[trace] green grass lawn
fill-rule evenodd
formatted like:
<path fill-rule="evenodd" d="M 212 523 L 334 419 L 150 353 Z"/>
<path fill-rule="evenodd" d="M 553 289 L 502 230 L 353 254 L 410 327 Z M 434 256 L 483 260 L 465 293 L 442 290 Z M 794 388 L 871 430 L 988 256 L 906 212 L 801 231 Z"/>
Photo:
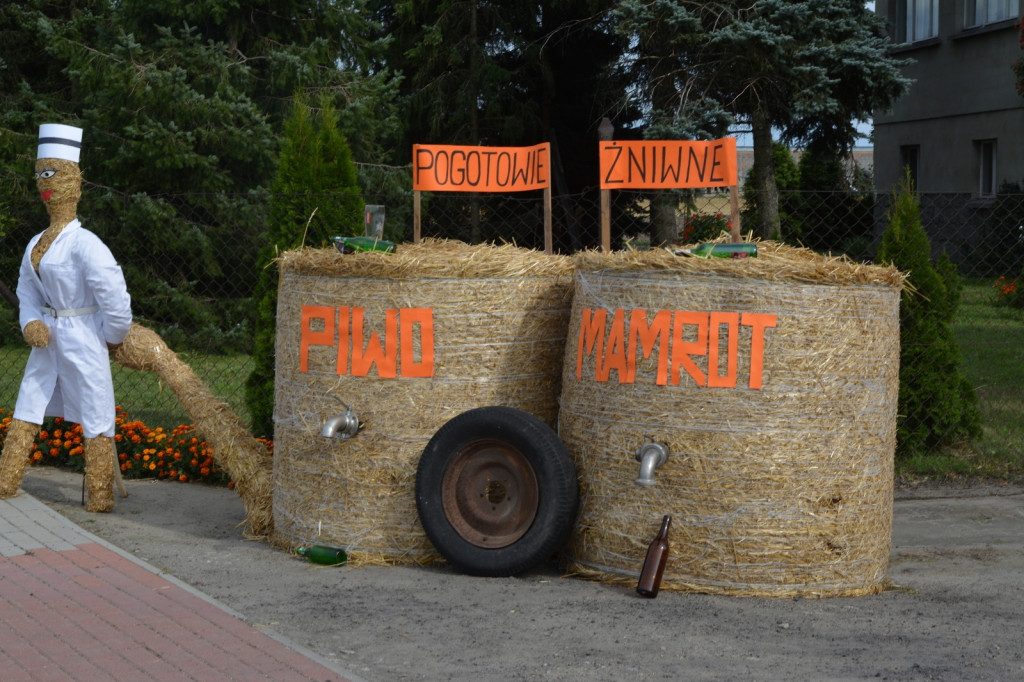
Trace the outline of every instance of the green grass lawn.
<path fill-rule="evenodd" d="M 112 363 L 116 400 L 132 420 L 140 420 L 150 428 L 163 427 L 168 431 L 179 425 L 193 422 L 168 387 L 162 384 L 154 373 L 130 370 Z M 186 362 L 214 394 L 226 401 L 245 423 L 249 425 L 249 414 L 245 404 L 244 385 L 253 365 L 252 358 L 246 355 L 202 355 L 194 353 L 182 353 L 178 356 Z M 0 407 L 13 411 L 20 382 L 29 351 L 24 347 L 1 347 L 0 352 Z"/>
<path fill-rule="evenodd" d="M 960 454 L 961 458 L 970 460 L 974 473 L 1002 476 L 1020 475 L 1024 470 L 1024 310 L 993 306 L 995 294 L 991 281 L 966 282 L 953 330 L 962 351 L 965 374 L 976 388 L 982 420 L 982 435 L 970 444 L 970 452 Z"/>

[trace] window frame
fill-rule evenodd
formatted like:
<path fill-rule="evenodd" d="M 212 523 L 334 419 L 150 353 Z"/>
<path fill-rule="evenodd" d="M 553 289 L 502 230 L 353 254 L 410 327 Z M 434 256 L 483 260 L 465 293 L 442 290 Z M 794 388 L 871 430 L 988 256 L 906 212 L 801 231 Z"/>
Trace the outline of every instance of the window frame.
<path fill-rule="evenodd" d="M 965 29 L 972 29 L 1011 20 L 1016 20 L 1020 13 L 1020 0 L 964 0 L 964 6 L 963 25 Z M 994 7 L 999 11 L 998 15 L 992 17 L 992 11 Z M 979 20 L 979 11 L 982 16 Z"/>
<path fill-rule="evenodd" d="M 896 5 L 896 24 L 897 32 L 896 41 L 904 43 L 918 43 L 937 38 L 939 34 L 939 0 L 897 0 Z M 926 6 L 928 11 L 926 35 L 919 35 L 917 31 L 921 6 Z"/>
<path fill-rule="evenodd" d="M 917 143 L 912 145 L 900 145 L 899 150 L 900 160 L 901 178 L 903 173 L 902 169 L 909 167 L 910 174 L 910 178 L 913 184 L 913 190 L 916 194 L 919 190 L 920 149 L 920 147 Z"/>
<path fill-rule="evenodd" d="M 997 141 L 993 139 L 975 140 L 978 174 L 977 196 L 981 198 L 995 197 L 997 190 Z"/>

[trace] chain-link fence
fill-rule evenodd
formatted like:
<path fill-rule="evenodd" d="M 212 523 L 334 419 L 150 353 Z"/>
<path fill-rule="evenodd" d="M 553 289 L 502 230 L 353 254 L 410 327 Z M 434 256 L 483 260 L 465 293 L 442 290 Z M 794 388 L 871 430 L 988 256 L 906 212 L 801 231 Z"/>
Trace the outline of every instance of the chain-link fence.
<path fill-rule="evenodd" d="M 1024 267 L 1024 193 L 981 199 L 963 195 L 920 195 L 921 213 L 935 258 L 944 251 L 957 266 L 965 282 L 957 331 L 970 381 L 976 386 L 983 421 L 992 427 L 970 448 L 1022 452 L 1021 429 L 1005 431 L 1006 423 L 1024 424 L 1024 408 L 1019 389 L 1024 363 L 1024 320 L 1020 308 L 1004 305 Z M 253 282 L 271 195 L 257 192 L 246 196 L 245 224 L 229 226 L 233 240 L 207 239 L 229 252 L 202 254 L 215 260 L 218 281 L 233 283 L 231 292 L 190 280 L 164 282 L 165 293 L 151 281 L 129 281 L 140 322 L 156 329 L 208 385 L 246 420 L 245 381 L 252 368 L 251 347 L 253 300 L 237 292 L 238 282 Z M 805 192 L 780 195 L 781 238 L 788 242 L 866 262 L 873 260 L 886 224 L 892 196 Z M 455 193 L 423 195 L 421 236 L 477 242 L 512 242 L 527 248 L 544 248 L 542 194 L 477 195 Z M 0 197 L 0 208 L 31 201 L 40 219 L 35 227 L 5 230 L 0 290 L 6 300 L 0 307 L 0 408 L 12 409 L 28 352 L 20 336 L 13 307 L 18 261 L 26 240 L 44 224 L 45 216 L 35 197 Z M 115 367 L 115 386 L 119 402 L 130 415 L 152 426 L 170 428 L 190 421 L 185 411 L 154 375 Z M 600 192 L 596 189 L 552 197 L 552 220 L 555 251 L 567 253 L 600 245 Z M 385 238 L 401 243 L 412 239 L 412 193 L 405 178 L 409 170 L 363 166 L 364 202 L 386 206 Z M 612 248 L 646 248 L 651 241 L 651 207 L 656 198 L 646 193 L 621 191 L 611 193 Z M 730 219 L 728 193 L 676 192 L 675 209 L 667 218 L 679 240 L 704 234 L 696 227 L 722 226 Z M 209 225 L 200 213 L 189 215 L 189 196 L 176 200 L 183 231 L 202 232 L 226 228 Z M 309 246 L 329 245 L 330 227 L 310 223 L 294 227 L 298 240 Z M 314 206 L 341 199 L 326 195 L 309 198 Z M 744 213 L 742 230 L 749 233 L 756 221 Z M 150 258 L 157 260 L 167 257 L 153 244 Z M 89 209 L 83 200 L 83 222 L 89 227 Z M 184 314 L 189 306 L 204 313 Z M 111 246 L 121 263 L 125 257 Z"/>

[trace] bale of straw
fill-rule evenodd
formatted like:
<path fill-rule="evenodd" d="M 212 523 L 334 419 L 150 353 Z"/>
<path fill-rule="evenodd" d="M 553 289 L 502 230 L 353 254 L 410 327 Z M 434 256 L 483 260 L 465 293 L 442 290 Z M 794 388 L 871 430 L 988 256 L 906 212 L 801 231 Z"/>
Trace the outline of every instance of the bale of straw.
<path fill-rule="evenodd" d="M 276 340 L 274 509 L 275 543 L 284 546 L 314 542 L 346 547 L 352 564 L 430 563 L 440 559 L 420 526 L 415 505 L 415 475 L 420 455 L 433 434 L 448 420 L 470 408 L 503 404 L 527 411 L 554 427 L 572 280 L 572 259 L 506 246 L 469 246 L 460 242 L 428 240 L 418 245 L 400 245 L 396 253 L 340 254 L 331 249 L 305 249 L 281 254 Z M 308 346 L 308 372 L 301 371 L 302 309 L 310 305 L 335 310 L 347 326 L 357 308 L 365 324 L 363 338 L 357 340 L 353 329 L 340 334 L 336 325 L 333 344 Z M 434 376 L 414 377 L 402 375 L 406 363 L 423 361 L 423 329 L 399 327 L 399 339 L 387 339 L 387 311 L 430 310 L 433 327 Z M 377 342 L 397 341 L 397 376 L 382 376 L 376 364 L 360 376 L 354 374 L 351 354 Z M 323 438 L 320 433 L 325 421 L 348 408 L 363 424 L 358 435 L 347 440 Z M 322 332 L 325 321 L 315 320 Z"/>
<path fill-rule="evenodd" d="M 680 257 L 665 251 L 579 254 L 563 374 L 559 433 L 576 462 L 580 479 L 580 516 L 565 554 L 570 571 L 580 576 L 635 586 L 647 548 L 665 514 L 671 515 L 670 552 L 661 589 L 753 596 L 829 596 L 869 594 L 883 589 L 890 547 L 899 347 L 899 296 L 905 275 L 893 268 L 863 265 L 773 243 L 759 243 L 759 257 L 733 260 Z M 753 328 L 723 325 L 716 349 L 698 342 L 696 325 L 681 325 L 644 346 L 630 328 L 630 310 L 644 310 L 649 325 L 657 311 L 752 313 L 776 316 L 776 327 L 763 329 L 763 371 L 761 388 L 750 388 Z M 583 311 L 606 310 L 609 329 L 616 309 L 625 311 L 622 338 L 606 331 L 600 352 L 582 330 Z M 635 484 L 640 470 L 635 451 L 650 440 L 666 444 L 670 454 L 649 488 Z M 729 357 L 736 363 L 736 386 L 706 387 L 687 371 L 687 360 L 706 378 L 712 351 L 718 357 L 716 375 L 727 376 Z M 606 381 L 597 381 L 597 361 L 620 367 L 623 353 L 636 359 L 633 383 L 621 383 L 621 369 L 609 369 Z M 667 361 L 667 380 L 658 385 L 659 361 Z"/>
<path fill-rule="evenodd" d="M 172 351 L 158 334 L 140 324 L 133 324 L 126 339 L 114 354 L 115 361 L 129 369 L 153 372 L 169 387 L 194 422 L 197 434 L 212 446 L 214 460 L 230 477 L 245 506 L 247 531 L 253 538 L 267 538 L 272 530 L 272 457 L 265 447 L 255 440 L 244 423 L 227 403 L 217 398 L 193 370 Z"/>

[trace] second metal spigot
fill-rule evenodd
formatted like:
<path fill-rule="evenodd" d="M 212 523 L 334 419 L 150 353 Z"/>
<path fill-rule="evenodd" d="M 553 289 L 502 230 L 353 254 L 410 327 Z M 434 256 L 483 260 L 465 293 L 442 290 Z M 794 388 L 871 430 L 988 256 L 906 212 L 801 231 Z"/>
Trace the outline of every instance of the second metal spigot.
<path fill-rule="evenodd" d="M 640 468 L 638 477 L 634 482 L 639 485 L 650 486 L 655 484 L 654 474 L 655 470 L 664 464 L 667 460 L 669 452 L 667 445 L 663 443 L 654 442 L 652 438 L 652 441 L 644 444 L 636 451 L 635 456 L 636 460 L 640 462 Z"/>
<path fill-rule="evenodd" d="M 347 439 L 353 437 L 359 432 L 360 425 L 357 416 L 347 406 L 342 403 L 346 411 L 327 420 L 322 428 L 321 433 L 321 437 Z"/>

